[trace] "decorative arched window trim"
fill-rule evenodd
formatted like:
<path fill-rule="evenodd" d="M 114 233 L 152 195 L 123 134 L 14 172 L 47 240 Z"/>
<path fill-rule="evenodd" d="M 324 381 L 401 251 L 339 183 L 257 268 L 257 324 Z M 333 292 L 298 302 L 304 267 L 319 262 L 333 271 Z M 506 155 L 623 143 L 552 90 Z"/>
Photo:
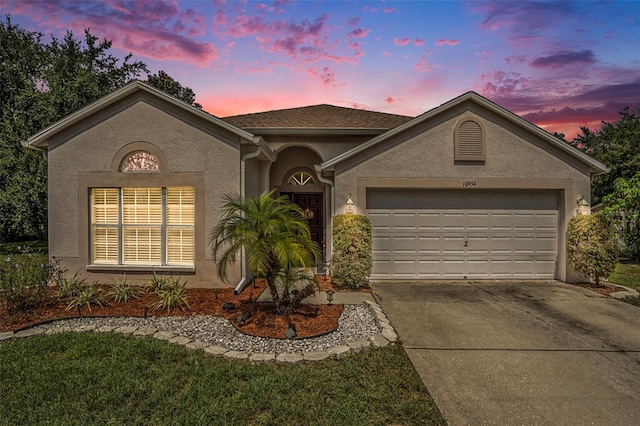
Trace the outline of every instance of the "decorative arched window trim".
<path fill-rule="evenodd" d="M 137 173 L 169 173 L 169 168 L 168 163 L 162 151 L 156 146 L 150 143 L 141 141 L 127 144 L 120 149 L 113 158 L 110 170 L 113 173 L 121 173 L 121 167 L 127 158 L 134 153 L 144 151 L 154 156 L 158 163 L 158 170 L 148 170 Z"/>
<path fill-rule="evenodd" d="M 288 176 L 287 183 L 290 186 L 309 186 L 316 185 L 316 181 L 315 177 L 308 172 L 304 170 L 298 170 Z"/>
<path fill-rule="evenodd" d="M 484 162 L 486 159 L 486 140 L 484 127 L 479 120 L 472 116 L 465 116 L 456 123 L 454 134 L 454 161 L 459 162 Z"/>
<path fill-rule="evenodd" d="M 141 150 L 139 151 L 134 151 L 124 158 L 120 166 L 119 171 L 124 173 L 137 172 L 152 172 L 160 170 L 160 166 L 156 157 L 148 151 Z"/>

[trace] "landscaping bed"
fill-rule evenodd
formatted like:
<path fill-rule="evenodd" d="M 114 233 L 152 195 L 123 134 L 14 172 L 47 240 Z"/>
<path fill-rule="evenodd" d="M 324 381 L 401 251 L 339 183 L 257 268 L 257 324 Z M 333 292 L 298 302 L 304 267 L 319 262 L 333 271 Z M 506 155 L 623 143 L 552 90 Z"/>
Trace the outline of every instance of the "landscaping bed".
<path fill-rule="evenodd" d="M 8 313 L 5 306 L 0 301 L 0 332 L 20 330 L 41 323 L 64 318 L 117 316 L 122 317 L 212 315 L 226 318 L 241 332 L 260 337 L 283 338 L 291 322 L 296 326 L 297 338 L 306 338 L 328 333 L 336 329 L 343 309 L 343 305 L 301 305 L 292 315 L 277 315 L 273 310 L 270 303 L 260 303 L 254 302 L 267 286 L 261 282 L 249 285 L 240 295 L 234 295 L 233 288 L 222 288 L 212 289 L 190 288 L 185 291 L 189 306 L 182 310 L 176 308 L 170 311 L 152 308 L 155 295 L 151 293 L 145 293 L 139 298 L 119 303 L 111 301 L 103 306 L 92 305 L 90 310 L 86 308 L 68 310 L 66 301 L 57 299 L 55 286 L 49 289 L 49 297 L 37 308 L 12 315 Z M 247 311 L 252 314 L 242 325 L 237 322 L 238 317 Z M 322 289 L 332 288 L 329 280 L 320 280 Z M 236 308 L 228 310 L 223 309 L 224 303 L 233 303 Z"/>

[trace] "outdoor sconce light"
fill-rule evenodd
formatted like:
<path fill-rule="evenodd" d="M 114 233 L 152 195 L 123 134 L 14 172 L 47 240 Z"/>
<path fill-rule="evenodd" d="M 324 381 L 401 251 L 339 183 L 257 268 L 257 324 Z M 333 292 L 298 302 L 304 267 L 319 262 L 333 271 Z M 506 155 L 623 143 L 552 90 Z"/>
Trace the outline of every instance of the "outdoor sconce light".
<path fill-rule="evenodd" d="M 352 214 L 354 209 L 353 207 L 354 203 L 351 197 L 351 195 L 350 194 L 346 202 L 346 213 L 351 214 Z"/>
<path fill-rule="evenodd" d="M 591 210 L 589 204 L 585 199 L 580 196 L 579 195 L 577 205 L 578 203 L 578 207 L 577 211 L 579 215 L 587 215 L 591 214 Z"/>
<path fill-rule="evenodd" d="M 330 289 L 326 292 L 328 304 L 331 305 L 333 300 L 333 297 L 335 293 L 335 291 Z"/>

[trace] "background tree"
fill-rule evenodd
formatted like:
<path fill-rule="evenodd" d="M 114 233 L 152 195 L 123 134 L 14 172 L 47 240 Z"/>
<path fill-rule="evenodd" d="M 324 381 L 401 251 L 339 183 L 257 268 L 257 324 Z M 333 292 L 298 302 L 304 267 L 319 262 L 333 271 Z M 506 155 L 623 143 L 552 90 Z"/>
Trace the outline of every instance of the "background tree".
<path fill-rule="evenodd" d="M 264 193 L 256 198 L 242 200 L 238 194 L 230 194 L 226 196 L 221 219 L 211 233 L 209 240 L 217 265 L 217 272 L 221 279 L 228 282 L 227 267 L 236 260 L 241 251 L 245 251 L 248 267 L 254 278 L 262 278 L 266 280 L 272 296 L 273 303 L 278 313 L 285 314 L 293 312 L 302 300 L 314 294 L 315 288 L 313 277 L 305 277 L 299 271 L 312 266 L 320 258 L 318 246 L 311 238 L 310 230 L 299 206 L 288 201 L 286 195 L 273 199 L 273 191 Z"/>
<path fill-rule="evenodd" d="M 636 261 L 640 261 L 640 170 L 631 179 L 619 178 L 614 181 L 614 191 L 610 194 L 604 197 L 603 201 L 605 206 L 604 210 L 604 214 L 610 217 L 614 220 L 618 234 L 623 242 L 628 255 Z"/>
<path fill-rule="evenodd" d="M 594 177 L 592 187 L 592 204 L 600 203 L 606 195 L 614 192 L 614 182 L 619 178 L 631 179 L 640 169 L 640 109 L 635 113 L 631 112 L 626 107 L 620 114 L 620 120 L 612 123 L 603 121 L 600 129 L 594 132 L 585 127 L 581 127 L 582 135 L 578 135 L 571 144 L 590 155 L 610 168 L 610 172 Z"/>
<path fill-rule="evenodd" d="M 145 63 L 132 60 L 131 54 L 121 60 L 109 53 L 112 45 L 109 40 L 100 41 L 87 30 L 82 39 L 75 38 L 70 31 L 61 40 L 54 37 L 46 44 L 41 33 L 27 31 L 12 23 L 8 14 L 0 22 L 0 242 L 31 238 L 45 239 L 47 234 L 47 210 L 46 197 L 47 191 L 46 162 L 41 154 L 24 148 L 21 143 L 30 136 L 83 107 L 148 72 Z M 185 94 L 193 93 L 189 88 L 181 88 Z M 179 90 L 182 86 L 174 82 Z"/>
<path fill-rule="evenodd" d="M 183 87 L 180 83 L 176 81 L 165 72 L 161 70 L 158 74 L 148 75 L 146 83 L 161 90 L 182 101 L 199 109 L 203 109 L 201 105 L 195 101 L 195 93 L 188 87 Z"/>

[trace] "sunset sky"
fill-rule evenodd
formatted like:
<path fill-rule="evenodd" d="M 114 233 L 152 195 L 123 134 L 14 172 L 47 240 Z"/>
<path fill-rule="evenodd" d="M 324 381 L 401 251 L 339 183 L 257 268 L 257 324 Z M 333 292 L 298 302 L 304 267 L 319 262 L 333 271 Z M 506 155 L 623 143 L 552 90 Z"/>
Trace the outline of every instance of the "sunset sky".
<path fill-rule="evenodd" d="M 62 38 L 68 29 L 80 38 L 87 27 L 94 35 L 114 41 L 112 53 L 123 57 L 129 52 L 148 65 L 153 74 L 163 69 L 182 84 L 192 88 L 206 111 L 222 116 L 324 103 L 415 116 L 441 104 L 471 89 L 547 130 L 564 132 L 570 141 L 583 125 L 596 130 L 601 120 L 615 121 L 623 107 L 640 108 L 640 1 L 525 2 L 443 1 L 209 1 L 26 1 L 0 0 L 0 10 L 23 28 Z"/>

